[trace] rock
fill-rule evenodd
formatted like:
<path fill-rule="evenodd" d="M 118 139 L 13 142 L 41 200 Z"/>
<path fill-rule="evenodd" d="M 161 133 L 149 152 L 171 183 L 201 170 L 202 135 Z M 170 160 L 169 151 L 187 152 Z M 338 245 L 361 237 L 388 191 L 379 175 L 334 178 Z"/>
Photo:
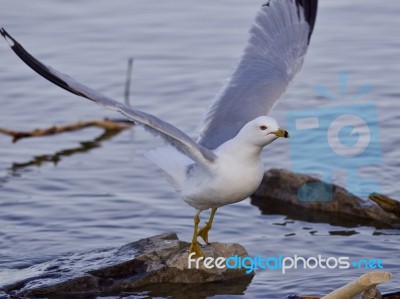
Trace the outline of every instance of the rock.
<path fill-rule="evenodd" d="M 381 293 L 380 292 L 376 287 L 373 287 L 365 291 L 364 292 L 361 297 L 363 299 L 381 299 L 383 298 Z"/>
<path fill-rule="evenodd" d="M 360 225 L 370 225 L 379 228 L 398 228 L 400 223 L 400 217 L 392 212 L 388 212 L 372 201 L 367 199 L 365 200 L 351 194 L 340 186 L 328 184 L 310 176 L 302 174 L 297 174 L 286 170 L 272 169 L 265 173 L 264 178 L 259 188 L 252 196 L 252 203 L 260 208 L 263 213 L 270 214 L 281 214 L 286 215 L 293 219 L 312 222 L 321 222 L 350 227 Z"/>
<path fill-rule="evenodd" d="M 246 274 L 246 268 L 238 269 L 218 268 L 209 269 L 200 262 L 198 270 L 194 261 L 189 268 L 188 257 L 188 243 L 179 240 L 175 233 L 151 237 L 134 242 L 117 249 L 113 249 L 70 255 L 24 269 L 18 270 L 8 275 L 7 281 L 0 286 L 0 290 L 15 296 L 40 297 L 48 297 L 75 294 L 73 298 L 90 298 L 89 295 L 118 294 L 125 291 L 143 290 L 147 288 L 153 292 L 162 291 L 160 284 L 170 289 L 174 287 L 182 291 L 182 285 L 195 287 L 205 283 L 235 281 L 236 291 L 240 293 L 244 291 L 254 275 L 253 272 Z M 211 243 L 202 248 L 205 257 L 212 257 L 247 256 L 246 250 L 238 244 Z M 218 290 L 212 290 L 211 294 L 218 294 Z M 155 288 L 150 285 L 157 285 Z"/>
<path fill-rule="evenodd" d="M 382 298 L 385 299 L 400 299 L 400 292 L 393 292 L 395 293 L 391 293 L 382 295 Z"/>

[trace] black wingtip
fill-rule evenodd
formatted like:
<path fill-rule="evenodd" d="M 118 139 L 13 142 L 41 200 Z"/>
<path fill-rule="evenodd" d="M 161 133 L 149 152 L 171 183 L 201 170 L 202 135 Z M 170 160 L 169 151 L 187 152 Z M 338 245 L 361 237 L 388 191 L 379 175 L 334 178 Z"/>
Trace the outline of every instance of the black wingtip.
<path fill-rule="evenodd" d="M 295 0 L 298 7 L 299 9 L 300 5 L 303 9 L 303 13 L 306 20 L 310 27 L 309 39 L 308 42 L 310 42 L 311 36 L 313 32 L 315 24 L 317 14 L 318 6 L 318 0 Z"/>
<path fill-rule="evenodd" d="M 318 6 L 318 0 L 290 0 L 291 2 L 292 3 L 296 4 L 298 17 L 301 18 L 301 15 L 303 15 L 305 20 L 309 24 L 310 28 L 309 36 L 308 39 L 308 43 L 310 43 L 310 41 L 314 28 L 317 14 Z M 268 0 L 261 6 L 264 7 L 270 7 L 273 0 Z M 283 1 L 290 1 L 288 0 L 280 0 Z"/>
<path fill-rule="evenodd" d="M 13 47 L 14 46 L 16 42 L 8 32 L 2 27 L 1 26 L 0 33 L 8 43 L 11 46 L 9 47 Z"/>
<path fill-rule="evenodd" d="M 52 72 L 49 68 L 34 57 L 24 49 L 22 45 L 17 42 L 4 28 L 0 28 L 0 33 L 6 40 L 16 55 L 32 69 L 40 75 L 45 78 L 51 82 L 64 89 L 79 96 L 92 100 L 84 94 L 76 90 L 70 86 L 63 79 L 58 77 L 57 75 L 52 73 Z"/>

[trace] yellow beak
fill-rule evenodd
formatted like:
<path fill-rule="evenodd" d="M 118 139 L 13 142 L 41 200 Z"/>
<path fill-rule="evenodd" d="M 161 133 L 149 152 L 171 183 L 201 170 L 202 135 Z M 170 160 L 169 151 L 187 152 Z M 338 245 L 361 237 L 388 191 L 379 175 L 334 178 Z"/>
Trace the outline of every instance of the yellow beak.
<path fill-rule="evenodd" d="M 276 135 L 278 137 L 289 138 L 289 134 L 286 130 L 279 128 L 277 131 L 273 132 L 272 133 Z"/>

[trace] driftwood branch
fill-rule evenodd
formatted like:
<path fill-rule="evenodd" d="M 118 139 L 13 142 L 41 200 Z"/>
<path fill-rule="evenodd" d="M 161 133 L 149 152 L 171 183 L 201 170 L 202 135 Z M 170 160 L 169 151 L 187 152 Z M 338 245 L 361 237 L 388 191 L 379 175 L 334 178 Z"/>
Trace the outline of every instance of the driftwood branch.
<path fill-rule="evenodd" d="M 359 278 L 338 289 L 323 297 L 320 299 L 350 299 L 357 295 L 361 294 L 364 292 L 370 292 L 369 289 L 374 289 L 377 285 L 385 282 L 391 279 L 392 274 L 388 272 L 370 272 L 363 275 Z M 368 298 L 367 296 L 363 298 Z"/>
<path fill-rule="evenodd" d="M 400 202 L 396 200 L 390 198 L 384 195 L 376 193 L 372 193 L 369 197 L 370 199 L 376 203 L 383 209 L 388 212 L 392 213 L 400 217 Z"/>
<path fill-rule="evenodd" d="M 371 299 L 400 299 L 400 292 L 393 293 L 389 294 L 381 295 L 379 291 L 376 287 L 378 284 L 383 283 L 391 279 L 392 274 L 388 272 L 370 272 L 363 275 L 355 280 L 323 297 L 317 296 L 301 296 L 297 295 L 288 297 L 291 299 L 350 299 L 354 298 Z"/>
<path fill-rule="evenodd" d="M 4 128 L 0 128 L 0 133 L 7 135 L 12 137 L 14 143 L 24 138 L 40 137 L 59 134 L 67 132 L 75 131 L 83 129 L 90 127 L 97 127 L 106 130 L 121 131 L 131 127 L 134 123 L 123 120 L 113 120 L 105 119 L 103 120 L 97 120 L 81 121 L 71 124 L 66 125 L 54 126 L 44 129 L 36 129 L 32 131 L 17 131 L 9 130 Z"/>

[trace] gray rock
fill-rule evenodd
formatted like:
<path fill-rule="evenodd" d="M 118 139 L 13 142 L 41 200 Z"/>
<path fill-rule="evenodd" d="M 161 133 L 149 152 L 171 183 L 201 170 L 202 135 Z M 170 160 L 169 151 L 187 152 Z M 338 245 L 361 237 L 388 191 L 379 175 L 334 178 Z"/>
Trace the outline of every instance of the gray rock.
<path fill-rule="evenodd" d="M 70 255 L 24 269 L 17 270 L 9 274 L 6 281 L 0 286 L 0 290 L 16 296 L 39 297 L 52 297 L 56 295 L 58 299 L 63 295 L 71 295 L 75 298 L 89 298 L 94 295 L 119 294 L 124 291 L 130 291 L 149 288 L 153 290 L 153 294 L 157 289 L 159 284 L 164 285 L 164 290 L 172 285 L 182 290 L 180 284 L 189 285 L 236 280 L 236 291 L 243 292 L 246 288 L 254 274 L 246 274 L 246 269 L 219 269 L 215 268 L 211 269 L 206 268 L 203 263 L 199 263 L 199 269 L 195 268 L 194 261 L 189 267 L 188 258 L 188 243 L 179 240 L 176 234 L 172 233 L 144 239 L 131 243 L 120 248 Z M 212 257 L 247 256 L 246 250 L 238 244 L 211 243 L 202 247 L 205 257 Z M 149 286 L 158 284 L 156 288 Z M 239 284 L 238 280 L 244 282 Z"/>
<path fill-rule="evenodd" d="M 397 228 L 400 223 L 400 217 L 392 213 L 385 210 L 369 199 L 362 199 L 349 193 L 343 188 L 339 186 L 328 184 L 310 176 L 302 174 L 297 174 L 286 170 L 276 169 L 271 169 L 265 173 L 263 181 L 258 189 L 252 197 L 252 203 L 257 206 L 266 214 L 281 214 L 286 215 L 293 219 L 312 222 L 321 222 L 348 227 L 360 225 L 369 225 L 381 228 Z"/>

